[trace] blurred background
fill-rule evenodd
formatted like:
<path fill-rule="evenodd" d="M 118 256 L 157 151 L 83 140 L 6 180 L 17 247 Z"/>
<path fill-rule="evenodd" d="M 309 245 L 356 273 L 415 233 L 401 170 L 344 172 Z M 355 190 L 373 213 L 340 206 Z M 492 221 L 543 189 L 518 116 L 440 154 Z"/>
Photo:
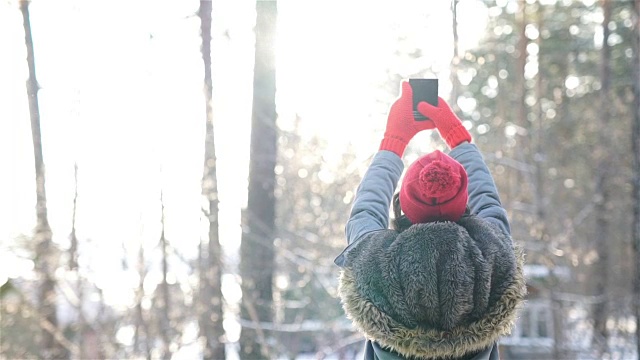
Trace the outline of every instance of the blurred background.
<path fill-rule="evenodd" d="M 363 340 L 343 314 L 337 294 L 338 267 L 332 261 L 345 247 L 344 227 L 357 186 L 382 138 L 388 108 L 397 96 L 401 79 L 438 77 L 441 96 L 449 101 L 474 137 L 494 176 L 516 240 L 526 248 L 529 296 L 513 334 L 500 342 L 502 359 L 638 359 L 640 276 L 640 83 L 639 0 L 498 0 L 376 1 L 91 0 L 1 0 L 0 5 L 0 179 L 0 359 L 354 359 L 361 355 Z M 436 133 L 425 131 L 414 138 L 405 155 L 406 165 L 425 152 L 446 148 Z"/>

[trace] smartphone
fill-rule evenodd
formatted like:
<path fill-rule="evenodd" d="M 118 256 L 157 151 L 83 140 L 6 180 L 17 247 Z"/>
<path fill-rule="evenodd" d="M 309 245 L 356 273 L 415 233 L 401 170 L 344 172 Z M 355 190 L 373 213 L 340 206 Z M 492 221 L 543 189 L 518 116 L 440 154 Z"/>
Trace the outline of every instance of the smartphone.
<path fill-rule="evenodd" d="M 420 121 L 428 120 L 429 119 L 420 113 L 417 108 L 420 101 L 425 101 L 434 106 L 438 106 L 438 79 L 409 79 L 409 83 L 412 89 L 413 97 L 413 113 L 415 120 Z"/>

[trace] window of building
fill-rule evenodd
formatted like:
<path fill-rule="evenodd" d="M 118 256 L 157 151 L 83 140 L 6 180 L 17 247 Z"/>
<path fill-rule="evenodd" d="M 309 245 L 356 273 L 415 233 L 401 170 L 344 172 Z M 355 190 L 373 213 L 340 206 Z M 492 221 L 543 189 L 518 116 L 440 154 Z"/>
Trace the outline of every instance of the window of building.
<path fill-rule="evenodd" d="M 527 304 L 521 311 L 520 316 L 517 322 L 516 327 L 512 333 L 511 338 L 527 338 L 531 339 L 548 338 L 552 338 L 552 319 L 551 304 L 546 301 L 540 301 L 530 300 Z"/>

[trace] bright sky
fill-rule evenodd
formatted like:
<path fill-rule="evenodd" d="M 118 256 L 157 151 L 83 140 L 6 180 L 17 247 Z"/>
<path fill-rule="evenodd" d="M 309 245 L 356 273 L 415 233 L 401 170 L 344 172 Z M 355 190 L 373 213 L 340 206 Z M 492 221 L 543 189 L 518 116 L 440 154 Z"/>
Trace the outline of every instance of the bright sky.
<path fill-rule="evenodd" d="M 200 222 L 200 184 L 203 160 L 204 112 L 199 30 L 198 1 L 140 0 L 131 1 L 65 0 L 33 0 L 30 8 L 38 78 L 49 215 L 55 242 L 66 249 L 71 226 L 74 161 L 79 167 L 78 230 L 86 274 L 100 287 L 113 305 L 125 307 L 131 305 L 131 294 L 121 289 L 136 286 L 135 255 L 141 242 L 150 256 L 158 256 L 160 189 L 164 190 L 168 238 L 186 258 L 194 258 L 203 228 Z M 297 112 L 303 119 L 303 132 L 329 138 L 332 152 L 328 158 L 340 157 L 346 143 L 352 141 L 364 160 L 376 150 L 384 128 L 388 104 L 376 103 L 389 67 L 398 72 L 433 71 L 441 80 L 441 94 L 449 93 L 448 68 L 452 52 L 451 18 L 448 1 L 354 1 L 350 2 L 281 0 L 279 4 L 279 31 L 277 44 L 279 125 L 286 127 Z M 246 201 L 251 107 L 255 2 L 226 0 L 213 2 L 213 55 L 214 110 L 219 180 L 221 239 L 229 253 L 233 253 L 240 243 L 240 212 Z M 33 156 L 25 83 L 27 72 L 21 13 L 15 0 L 0 1 L 0 165 L 9 176 L 0 177 L 0 199 L 11 199 L 0 204 L 0 284 L 8 277 L 24 276 L 33 264 L 9 251 L 19 234 L 30 234 L 35 223 L 35 191 Z M 486 9 L 478 0 L 462 0 L 460 5 L 461 37 L 463 47 L 474 46 L 485 25 Z M 400 46 L 400 51 L 422 47 L 426 57 L 418 61 L 401 60 L 394 54 L 398 48 L 397 36 L 402 32 L 410 35 Z M 187 270 L 178 262 L 171 264 L 175 279 L 187 283 Z M 152 272 L 148 289 L 153 290 L 160 277 Z M 123 256 L 129 261 L 130 271 L 122 271 Z M 385 95 L 390 102 L 396 95 Z"/>

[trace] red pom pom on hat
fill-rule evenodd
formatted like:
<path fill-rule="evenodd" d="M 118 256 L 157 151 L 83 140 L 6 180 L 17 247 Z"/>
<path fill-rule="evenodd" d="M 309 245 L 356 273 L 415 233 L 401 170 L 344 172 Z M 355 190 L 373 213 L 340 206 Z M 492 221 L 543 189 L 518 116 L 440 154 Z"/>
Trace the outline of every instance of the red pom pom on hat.
<path fill-rule="evenodd" d="M 420 170 L 419 177 L 420 184 L 425 198 L 428 197 L 440 198 L 445 197 L 452 198 L 459 190 L 461 182 L 461 174 L 449 164 L 439 160 L 435 160 L 424 167 Z"/>
<path fill-rule="evenodd" d="M 400 205 L 403 212 L 412 223 L 422 223 L 434 221 L 458 221 L 465 212 L 468 198 L 467 187 L 467 174 L 462 165 L 454 159 L 437 150 L 418 159 L 410 165 L 404 177 L 400 191 Z"/>

